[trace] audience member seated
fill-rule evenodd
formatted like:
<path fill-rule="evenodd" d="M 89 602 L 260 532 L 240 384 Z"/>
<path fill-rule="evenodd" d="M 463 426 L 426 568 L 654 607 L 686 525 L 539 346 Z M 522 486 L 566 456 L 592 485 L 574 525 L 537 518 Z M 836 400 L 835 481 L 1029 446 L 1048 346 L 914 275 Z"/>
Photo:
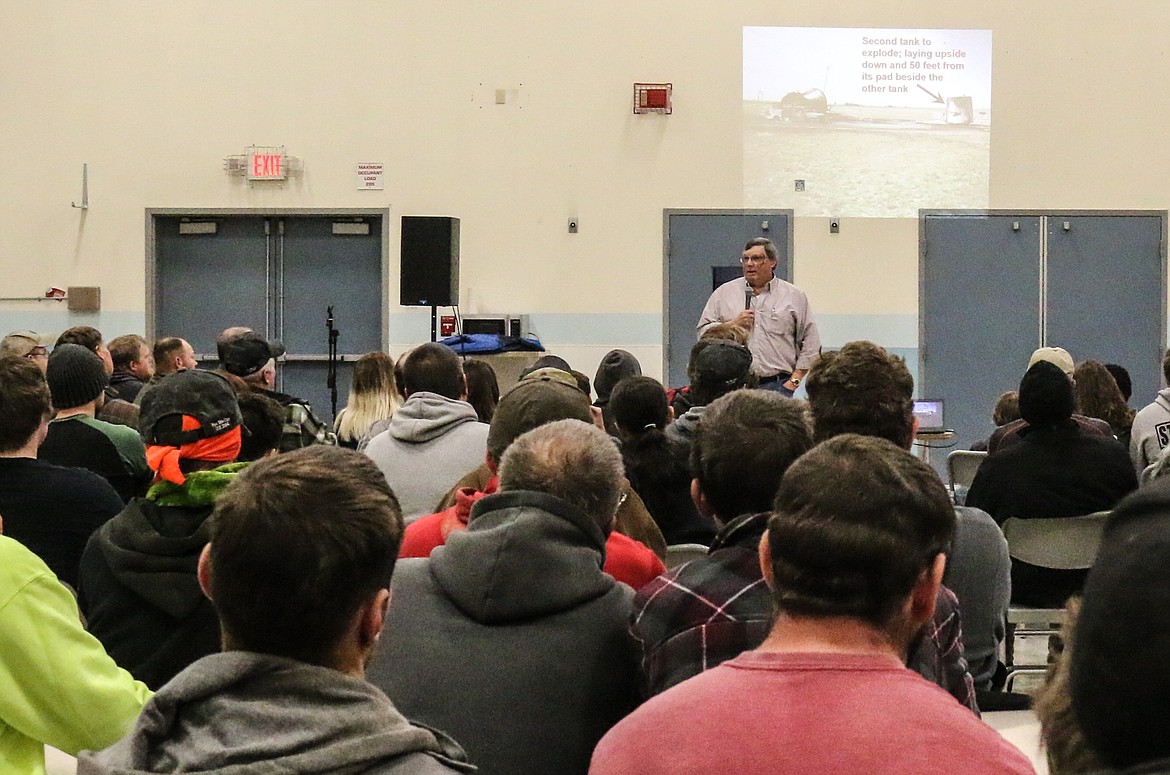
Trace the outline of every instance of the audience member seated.
<path fill-rule="evenodd" d="M 113 366 L 113 372 L 110 378 L 110 387 L 120 399 L 133 403 L 137 395 L 145 384 L 154 376 L 155 366 L 151 349 L 140 335 L 128 334 L 116 338 L 110 342 L 109 349 Z"/>
<path fill-rule="evenodd" d="M 48 431 L 48 419 L 51 413 L 49 389 L 40 370 L 29 358 L 3 354 L 0 358 L 0 512 L 5 518 L 7 534 L 39 556 L 58 578 L 74 587 L 78 585 L 78 569 L 83 550 L 90 535 L 123 508 L 123 503 L 108 481 L 85 469 L 59 467 L 37 459 L 38 448 Z"/>
<path fill-rule="evenodd" d="M 1126 450 L 1116 439 L 1085 432 L 1071 418 L 1074 402 L 1072 385 L 1059 368 L 1046 361 L 1039 361 L 1027 371 L 1019 387 L 1021 415 L 1029 426 L 1018 442 L 985 458 L 969 489 L 966 504 L 986 511 L 1000 525 L 1010 517 L 1029 519 L 1078 516 L 1112 508 L 1123 496 L 1137 487 L 1137 479 Z M 1012 599 L 1019 603 L 1038 606 L 1061 606 L 1069 595 L 1079 591 L 1085 577 L 1085 571 L 1044 569 L 1014 560 L 1012 564 Z"/>
<path fill-rule="evenodd" d="M 618 435 L 609 407 L 612 392 L 616 385 L 624 379 L 643 375 L 638 359 L 626 350 L 614 349 L 604 356 L 596 371 L 593 383 L 597 396 L 593 405 L 601 409 L 606 431 L 614 436 Z"/>
<path fill-rule="evenodd" d="M 281 405 L 267 396 L 250 389 L 236 392 L 242 420 L 241 446 L 237 461 L 242 462 L 252 462 L 277 453 L 282 439 L 285 413 Z"/>
<path fill-rule="evenodd" d="M 402 524 L 397 502 L 373 463 L 350 451 L 320 445 L 266 460 L 245 471 L 217 503 L 211 522 L 210 542 L 199 558 L 198 585 L 213 602 L 222 623 L 223 653 L 203 657 L 166 684 L 149 702 L 132 732 L 111 748 L 80 756 L 78 773 L 183 772 L 362 773 L 428 775 L 473 771 L 453 740 L 408 722 L 385 695 L 364 679 L 365 666 L 381 632 Z"/>
<path fill-rule="evenodd" d="M 39 459 L 55 465 L 85 468 L 103 477 L 112 485 L 124 502 L 144 493 L 151 477 L 142 440 L 136 431 L 128 427 L 102 421 L 96 417 L 105 398 L 104 391 L 109 378 L 98 355 L 78 345 L 64 344 L 54 349 L 50 357 L 46 375 L 56 413 L 38 453 Z"/>
<path fill-rule="evenodd" d="M 91 537 L 82 555 L 79 600 L 91 630 L 118 663 L 153 688 L 159 687 L 192 662 L 219 649 L 218 624 L 212 604 L 202 595 L 195 573 L 199 555 L 210 535 L 207 521 L 215 501 L 247 463 L 235 463 L 241 444 L 240 413 L 235 395 L 225 380 L 213 372 L 194 370 L 175 373 L 158 383 L 147 395 L 141 408 L 143 435 L 148 445 L 148 458 L 157 478 L 144 498 L 136 498 Z"/>
<path fill-rule="evenodd" d="M 1129 450 L 1132 424 L 1136 413 L 1126 405 L 1125 400 L 1114 378 L 1100 362 L 1093 360 L 1086 360 L 1077 366 L 1073 374 L 1074 395 L 1076 411 L 1083 416 L 1099 419 L 1108 423 L 1115 437 Z"/>
<path fill-rule="evenodd" d="M 1139 411 L 1133 419 L 1129 451 L 1137 473 L 1141 473 L 1149 466 L 1157 461 L 1163 451 L 1170 443 L 1170 387 L 1161 389 L 1153 401 Z M 1166 350 L 1162 364 L 1163 376 L 1166 384 L 1170 386 L 1170 350 Z"/>
<path fill-rule="evenodd" d="M 626 475 L 632 487 L 639 495 L 670 545 L 690 543 L 709 545 L 716 532 L 714 521 L 697 511 L 690 494 L 691 476 L 686 450 L 673 449 L 686 444 L 666 437 L 664 430 L 672 417 L 662 384 L 650 377 L 637 376 L 624 379 L 613 389 L 609 402 L 610 414 L 622 443 L 622 452 Z"/>
<path fill-rule="evenodd" d="M 495 371 L 490 364 L 485 361 L 474 359 L 464 361 L 464 370 L 467 381 L 468 401 L 474 408 L 480 422 L 491 424 L 491 420 L 500 397 L 500 389 Z"/>
<path fill-rule="evenodd" d="M 164 377 L 181 370 L 198 368 L 193 347 L 185 340 L 178 337 L 164 337 L 157 340 L 152 349 L 152 356 L 154 363 L 154 373 L 138 392 L 134 400 L 135 404 L 140 406 L 144 395 L 148 391 Z"/>
<path fill-rule="evenodd" d="M 393 596 L 382 641 L 369 670 L 370 679 L 388 693 L 409 717 L 448 732 L 461 742 L 482 773 L 584 775 L 597 740 L 636 704 L 637 669 L 625 632 L 634 592 L 600 570 L 621 491 L 622 459 L 611 438 L 600 429 L 580 420 L 560 420 L 531 430 L 511 443 L 500 464 L 500 491 L 476 503 L 467 529 L 451 535 L 445 546 L 426 559 L 402 560 L 392 583 Z"/>
<path fill-rule="evenodd" d="M 1069 681 L 1072 710 L 1088 748 L 1094 752 L 1110 773 L 1170 773 L 1170 739 L 1164 734 L 1170 721 L 1170 674 L 1165 657 L 1170 646 L 1170 620 L 1166 615 L 1170 589 L 1165 570 L 1170 563 L 1170 487 L 1161 483 L 1123 501 L 1107 524 L 1097 559 L 1085 582 L 1083 603 L 1071 638 Z"/>
<path fill-rule="evenodd" d="M 313 412 L 307 401 L 275 390 L 276 378 L 275 359 L 285 353 L 284 346 L 278 342 L 270 342 L 250 330 L 230 334 L 238 329 L 228 328 L 220 337 L 217 343 L 223 370 L 242 379 L 254 389 L 278 402 L 285 408 L 286 416 L 280 451 L 288 451 L 315 444 L 337 444 L 336 436 Z"/>
<path fill-rule="evenodd" d="M 913 652 L 912 665 L 930 679 L 933 675 L 960 700 L 966 688 L 967 668 L 977 690 L 990 690 L 997 670 L 997 651 L 1005 636 L 1005 619 L 1011 595 L 1010 560 L 1004 535 L 990 516 L 969 504 L 955 507 L 956 537 L 949 550 L 947 566 L 934 620 L 934 636 Z M 913 379 L 903 359 L 868 341 L 847 343 L 841 350 L 823 354 L 805 383 L 817 442 L 851 432 L 885 439 L 909 451 L 918 425 L 913 413 Z M 962 627 L 953 607 L 957 597 Z"/>
<path fill-rule="evenodd" d="M 568 419 L 590 422 L 594 419 L 587 397 L 574 387 L 570 376 L 552 369 L 563 378 L 559 381 L 552 376 L 529 375 L 506 392 L 498 405 L 486 442 L 486 465 L 489 475 L 481 487 L 462 487 L 457 490 L 456 502 L 444 510 L 424 517 L 407 526 L 401 552 L 402 557 L 427 558 L 435 548 L 444 544 L 453 533 L 467 529 L 473 506 L 480 498 L 496 493 L 500 485 L 496 470 L 508 447 L 522 434 L 553 421 Z M 664 564 L 647 546 L 614 530 L 607 537 L 603 571 L 636 589 L 664 571 Z M 622 507 L 629 503 L 628 497 Z"/>
<path fill-rule="evenodd" d="M 1072 642 L 1082 598 L 1075 596 L 1069 599 L 1065 607 L 1066 617 L 1058 637 L 1050 639 L 1050 651 L 1055 651 L 1056 662 L 1050 666 L 1045 682 L 1033 695 L 1032 707 L 1040 723 L 1042 741 L 1050 773 L 1057 775 L 1100 773 L 1106 769 L 1100 758 L 1086 743 L 1072 705 L 1069 678 L 1073 651 Z"/>
<path fill-rule="evenodd" d="M 48 351 L 41 339 L 40 335 L 35 332 L 27 330 L 22 330 L 11 333 L 0 340 L 0 355 L 13 355 L 31 360 L 38 366 L 43 374 L 47 368 Z"/>
<path fill-rule="evenodd" d="M 90 326 L 81 325 L 69 328 L 60 334 L 54 345 L 54 349 L 63 344 L 77 344 L 91 351 L 101 359 L 107 376 L 113 375 L 112 357 L 100 331 Z M 97 415 L 97 419 L 117 425 L 124 425 L 136 430 L 138 426 L 138 407 L 118 397 L 116 393 L 107 386 L 105 393 L 105 401 Z"/>
<path fill-rule="evenodd" d="M 955 516 L 945 487 L 929 466 L 886 440 L 846 434 L 823 443 L 792 464 L 781 481 L 759 558 L 777 610 L 776 623 L 762 645 L 651 699 L 615 727 L 599 742 L 590 766 L 591 775 L 662 775 L 677 773 L 919 773 L 1033 773 L 1029 760 L 997 733 L 903 665 L 914 638 L 931 620 L 946 562 L 945 551 L 955 533 Z"/>
<path fill-rule="evenodd" d="M 691 405 L 684 414 L 676 417 L 666 430 L 668 437 L 684 442 L 688 448 L 694 437 L 695 431 L 709 403 L 734 390 L 754 386 L 755 378 L 751 373 L 752 356 L 747 347 L 728 340 L 702 338 L 692 347 L 688 363 L 688 375 L 690 382 L 689 400 Z"/>
<path fill-rule="evenodd" d="M 746 348 L 748 346 L 749 332 L 740 326 L 729 322 L 721 322 L 708 327 L 699 335 L 699 340 L 724 340 L 734 342 Z M 671 388 L 666 391 L 668 402 L 674 412 L 675 417 L 682 417 L 693 405 L 690 395 L 690 385 L 679 388 Z"/>
<path fill-rule="evenodd" d="M 1071 382 L 1075 369 L 1073 360 L 1067 351 L 1059 347 L 1041 347 L 1034 351 L 1028 362 L 1029 369 L 1038 361 L 1046 361 L 1058 367 Z M 1022 431 L 1027 427 L 1027 421 L 1022 418 L 996 429 L 988 441 L 988 450 L 991 454 L 1018 442 L 1023 435 Z M 1108 438 L 1113 437 L 1113 429 L 1103 420 L 1087 417 L 1074 413 L 1071 418 L 1084 432 Z"/>
<path fill-rule="evenodd" d="M 96 640 L 83 629 L 75 598 L 39 557 L 11 537 L 0 536 L 0 771 L 8 775 L 44 775 L 46 744 L 75 757 L 82 749 L 107 746 L 126 734 L 151 692 L 114 663 Z M 10 373 L 9 356 L 0 357 L 0 371 Z M 0 412 L 8 413 L 6 399 Z"/>
<path fill-rule="evenodd" d="M 692 446 L 693 481 L 690 491 L 699 511 L 720 525 L 707 556 L 671 569 L 638 591 L 630 631 L 640 650 L 643 690 L 648 696 L 659 693 L 762 643 L 771 627 L 774 608 L 759 565 L 758 548 L 778 486 L 787 467 L 812 446 L 811 429 L 805 405 L 768 391 L 738 390 L 709 404 Z"/>
<path fill-rule="evenodd" d="M 1103 366 L 1113 377 L 1127 405 L 1132 396 L 1132 382 L 1129 371 L 1119 364 L 1108 363 Z"/>
<path fill-rule="evenodd" d="M 407 524 L 431 512 L 444 495 L 462 476 L 475 469 L 484 460 L 488 425 L 478 421 L 474 408 L 466 401 L 467 387 L 460 358 L 454 351 L 442 344 L 426 343 L 411 351 L 406 357 L 403 368 L 405 402 L 394 414 L 385 431 L 374 437 L 364 451 L 379 467 L 399 499 Z"/>
<path fill-rule="evenodd" d="M 394 362 L 386 353 L 375 351 L 363 355 L 355 362 L 347 405 L 337 414 L 334 425 L 339 445 L 351 449 L 357 449 L 360 442 L 367 434 L 374 423 L 390 419 L 403 402 L 395 384 Z"/>
<path fill-rule="evenodd" d="M 995 405 L 992 418 L 995 426 L 999 428 L 1020 419 L 1018 395 L 1018 391 L 1013 390 L 1002 393 Z M 988 441 L 977 441 L 970 446 L 973 451 L 988 451 Z"/>

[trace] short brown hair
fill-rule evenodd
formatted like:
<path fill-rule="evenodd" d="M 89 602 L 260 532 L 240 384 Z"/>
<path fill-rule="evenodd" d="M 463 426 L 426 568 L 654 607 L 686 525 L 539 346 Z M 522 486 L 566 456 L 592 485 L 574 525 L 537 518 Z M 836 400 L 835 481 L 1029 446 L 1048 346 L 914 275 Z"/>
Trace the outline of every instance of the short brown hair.
<path fill-rule="evenodd" d="M 869 341 L 853 341 L 836 351 L 825 352 L 815 363 L 805 383 L 814 425 L 814 438 L 819 442 L 844 433 L 854 433 L 886 439 L 906 450 L 910 447 L 913 433 L 913 380 L 903 358 L 889 353 L 886 349 Z"/>
<path fill-rule="evenodd" d="M 880 628 L 885 628 L 906 600 L 920 576 L 950 546 L 957 522 L 952 504 L 938 475 L 926 464 L 888 440 L 845 433 L 816 446 L 788 468 L 780 484 L 767 534 L 772 557 L 773 597 L 779 610 L 797 616 L 858 618 Z"/>
<path fill-rule="evenodd" d="M 158 339 L 153 345 L 152 352 L 156 365 L 156 372 L 161 376 L 174 372 L 171 363 L 173 358 L 181 354 L 183 350 L 184 340 L 178 337 L 169 336 Z"/>
<path fill-rule="evenodd" d="M 54 348 L 64 344 L 77 344 L 96 353 L 103 341 L 102 332 L 91 326 L 83 325 L 69 328 L 62 332 L 55 343 Z"/>
<path fill-rule="evenodd" d="M 1003 393 L 998 399 L 993 411 L 993 421 L 996 426 L 1003 426 L 1020 418 L 1019 401 L 1019 392 L 1014 390 Z"/>
<path fill-rule="evenodd" d="M 26 444 L 51 412 L 50 392 L 43 373 L 35 363 L 21 356 L 8 354 L 0 356 L 0 454 L 18 450 Z"/>
<path fill-rule="evenodd" d="M 706 328 L 698 339 L 731 340 L 745 347 L 748 345 L 749 335 L 748 331 L 742 327 L 733 323 L 724 321 L 717 323 Z"/>
<path fill-rule="evenodd" d="M 265 459 L 247 467 L 217 500 L 210 524 L 211 595 L 222 624 L 226 643 L 232 648 L 280 656 L 328 666 L 334 650 L 357 610 L 381 588 L 388 588 L 403 533 L 402 509 L 382 474 L 369 458 L 353 451 L 325 445 L 316 445 Z"/>
<path fill-rule="evenodd" d="M 691 452 L 691 469 L 704 495 L 721 521 L 729 521 L 739 516 L 770 510 L 778 487 L 788 467 L 812 446 L 812 433 L 806 408 L 803 402 L 787 399 L 774 392 L 748 389 L 732 392 L 709 405 L 698 426 Z"/>
<path fill-rule="evenodd" d="M 144 338 L 136 334 L 127 334 L 115 338 L 109 342 L 108 346 L 115 371 L 127 371 L 133 363 L 140 360 L 142 348 L 148 347 Z"/>

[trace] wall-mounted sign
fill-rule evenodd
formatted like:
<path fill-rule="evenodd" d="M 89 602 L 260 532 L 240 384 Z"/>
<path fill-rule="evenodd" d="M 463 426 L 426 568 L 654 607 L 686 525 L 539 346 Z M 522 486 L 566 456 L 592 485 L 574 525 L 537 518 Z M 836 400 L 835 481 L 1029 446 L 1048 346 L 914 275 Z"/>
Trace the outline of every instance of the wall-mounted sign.
<path fill-rule="evenodd" d="M 294 175 L 299 175 L 303 170 L 303 164 L 299 158 L 287 154 L 284 146 L 247 146 L 243 154 L 230 156 L 224 158 L 224 169 L 228 174 L 245 177 L 250 181 L 283 181 Z"/>
<path fill-rule="evenodd" d="M 357 188 L 360 190 L 384 190 L 383 175 L 383 163 L 357 163 Z"/>
<path fill-rule="evenodd" d="M 253 153 L 249 155 L 247 178 L 251 180 L 283 180 L 287 178 L 286 168 L 284 164 L 284 155 L 280 153 Z"/>

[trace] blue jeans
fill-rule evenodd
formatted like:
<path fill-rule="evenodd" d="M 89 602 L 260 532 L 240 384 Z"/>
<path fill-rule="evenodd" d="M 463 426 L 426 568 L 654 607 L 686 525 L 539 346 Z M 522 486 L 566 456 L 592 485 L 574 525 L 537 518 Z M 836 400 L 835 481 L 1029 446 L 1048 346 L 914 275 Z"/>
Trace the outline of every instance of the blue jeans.
<path fill-rule="evenodd" d="M 783 396 L 791 398 L 794 394 L 795 391 L 789 391 L 783 386 L 787 382 L 787 378 L 782 380 L 780 379 L 769 381 L 758 386 L 761 389 L 779 393 Z"/>

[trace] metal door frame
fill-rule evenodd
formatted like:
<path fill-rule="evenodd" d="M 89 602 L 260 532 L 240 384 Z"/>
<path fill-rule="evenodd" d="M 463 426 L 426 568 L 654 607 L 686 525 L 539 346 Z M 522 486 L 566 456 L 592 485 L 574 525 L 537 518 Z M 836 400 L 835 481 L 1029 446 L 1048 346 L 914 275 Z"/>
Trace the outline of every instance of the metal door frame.
<path fill-rule="evenodd" d="M 156 232 L 156 219 L 190 216 L 194 218 L 231 217 L 336 217 L 340 218 L 367 217 L 380 219 L 382 228 L 381 251 L 381 305 L 380 348 L 384 351 L 388 348 L 389 303 L 388 285 L 389 261 L 390 208 L 314 208 L 145 208 L 145 334 L 150 341 L 156 337 L 157 300 L 155 296 L 155 286 L 157 278 L 157 257 L 158 244 Z"/>
<path fill-rule="evenodd" d="M 668 373 L 667 353 L 669 348 L 670 316 L 669 301 L 670 277 L 670 218 L 676 215 L 685 216 L 690 215 L 703 216 L 718 215 L 741 216 L 786 214 L 788 224 L 786 246 L 786 254 L 791 276 L 794 280 L 794 209 L 790 208 L 664 208 L 663 214 L 662 334 L 661 345 L 662 349 L 661 366 L 664 379 Z"/>

